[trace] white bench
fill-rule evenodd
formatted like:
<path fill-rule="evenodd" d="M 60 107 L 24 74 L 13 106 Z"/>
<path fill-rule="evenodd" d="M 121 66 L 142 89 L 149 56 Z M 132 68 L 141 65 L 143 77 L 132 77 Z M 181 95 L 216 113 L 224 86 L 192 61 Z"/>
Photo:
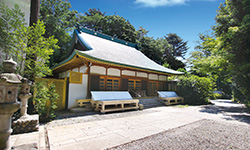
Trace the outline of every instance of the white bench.
<path fill-rule="evenodd" d="M 159 91 L 157 92 L 159 99 L 163 101 L 165 105 L 169 105 L 173 104 L 184 103 L 184 98 L 179 96 L 173 91 Z"/>
<path fill-rule="evenodd" d="M 138 99 L 133 99 L 129 93 L 130 92 L 124 91 L 91 91 L 92 99 L 91 101 L 92 105 L 93 106 L 94 106 L 96 111 L 100 111 L 102 113 L 114 111 L 128 110 L 131 109 L 138 109 L 138 105 L 139 101 Z"/>

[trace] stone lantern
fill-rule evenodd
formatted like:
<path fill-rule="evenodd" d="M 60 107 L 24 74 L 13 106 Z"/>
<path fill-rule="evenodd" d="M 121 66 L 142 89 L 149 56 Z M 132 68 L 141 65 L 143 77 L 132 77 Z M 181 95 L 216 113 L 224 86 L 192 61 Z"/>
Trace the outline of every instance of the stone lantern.
<path fill-rule="evenodd" d="M 14 112 L 15 112 L 20 108 L 21 104 L 22 103 L 17 102 L 18 88 L 22 83 L 22 81 L 21 83 L 22 77 L 19 75 L 14 73 L 16 70 L 16 62 L 15 62 L 11 59 L 3 61 L 3 72 L 0 76 L 0 149 L 8 149 L 9 147 L 9 137 L 12 131 L 11 126 L 11 118 Z"/>
<path fill-rule="evenodd" d="M 27 105 L 28 107 L 27 103 L 28 99 L 32 96 L 30 92 L 30 86 L 32 85 L 28 84 L 28 81 L 25 77 L 23 80 L 22 78 L 22 83 L 20 91 L 19 98 L 21 99 L 22 105 L 20 112 L 21 116 L 26 116 L 27 114 Z"/>

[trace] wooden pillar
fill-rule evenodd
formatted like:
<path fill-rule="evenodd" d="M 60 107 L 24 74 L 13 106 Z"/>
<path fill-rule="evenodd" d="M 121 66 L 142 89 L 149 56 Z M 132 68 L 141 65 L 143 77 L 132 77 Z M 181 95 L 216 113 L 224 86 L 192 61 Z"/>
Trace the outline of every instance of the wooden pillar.
<path fill-rule="evenodd" d="M 123 87 L 122 82 L 122 69 L 118 69 L 120 70 L 120 81 L 119 90 L 122 91 L 122 85 Z"/>
<path fill-rule="evenodd" d="M 87 62 L 87 64 L 88 70 L 87 68 L 88 79 L 87 92 L 87 98 L 90 98 L 91 96 L 90 92 L 91 88 L 91 80 L 90 69 L 91 65 L 90 67 L 90 62 Z"/>
<path fill-rule="evenodd" d="M 108 74 L 108 67 L 109 66 L 105 65 L 106 73 L 106 77 Z"/>

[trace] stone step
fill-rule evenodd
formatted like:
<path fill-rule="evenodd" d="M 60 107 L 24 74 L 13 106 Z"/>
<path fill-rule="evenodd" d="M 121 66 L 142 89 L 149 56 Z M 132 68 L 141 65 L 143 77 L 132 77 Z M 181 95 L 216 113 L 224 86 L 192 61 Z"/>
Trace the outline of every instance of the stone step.
<path fill-rule="evenodd" d="M 146 108 L 150 108 L 163 106 L 165 105 L 160 102 L 155 98 L 156 99 L 140 99 L 140 100 L 139 104 L 143 104 L 143 107 Z"/>

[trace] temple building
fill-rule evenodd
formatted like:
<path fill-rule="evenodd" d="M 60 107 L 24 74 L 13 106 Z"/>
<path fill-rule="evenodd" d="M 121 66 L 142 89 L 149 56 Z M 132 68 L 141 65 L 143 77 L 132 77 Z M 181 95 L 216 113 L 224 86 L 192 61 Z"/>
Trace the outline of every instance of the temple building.
<path fill-rule="evenodd" d="M 71 46 L 68 52 L 67 58 L 63 61 L 52 67 L 54 76 L 60 79 L 64 79 L 68 81 L 66 95 L 66 107 L 71 108 L 77 106 L 76 99 L 84 99 L 91 98 L 90 91 L 144 91 L 146 96 L 155 96 L 158 91 L 168 90 L 167 77 L 173 75 L 180 75 L 184 73 L 161 66 L 150 59 L 141 52 L 136 44 L 131 43 L 97 32 L 85 28 L 74 30 Z"/>

